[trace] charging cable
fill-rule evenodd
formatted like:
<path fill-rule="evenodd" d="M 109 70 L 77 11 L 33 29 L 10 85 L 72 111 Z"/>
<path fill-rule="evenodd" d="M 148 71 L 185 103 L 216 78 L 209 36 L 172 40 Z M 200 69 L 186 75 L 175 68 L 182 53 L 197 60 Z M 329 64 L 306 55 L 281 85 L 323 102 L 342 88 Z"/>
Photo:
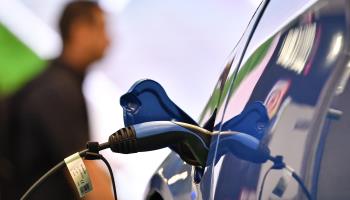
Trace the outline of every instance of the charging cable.
<path fill-rule="evenodd" d="M 264 175 L 260 189 L 259 193 L 258 200 L 261 200 L 264 187 L 266 179 L 269 173 L 273 170 L 280 170 L 284 169 L 288 171 L 301 188 L 303 192 L 306 196 L 308 200 L 313 200 L 311 195 L 302 180 L 298 175 L 290 166 L 286 165 L 283 161 L 283 157 L 279 155 L 278 156 L 272 157 L 269 159 L 275 164 L 268 169 Z"/>
<path fill-rule="evenodd" d="M 151 122 L 147 122 L 119 129 L 119 130 L 110 136 L 108 142 L 100 144 L 96 142 L 89 142 L 86 149 L 78 153 L 80 156 L 92 160 L 101 159 L 107 166 L 112 179 L 114 196 L 117 197 L 116 193 L 114 180 L 112 171 L 107 161 L 103 156 L 99 154 L 99 151 L 109 148 L 114 152 L 127 154 L 154 150 L 169 147 L 174 151 L 187 163 L 203 169 L 205 168 L 211 140 L 213 133 L 206 130 L 200 127 L 185 123 L 170 121 L 155 121 Z M 289 167 L 283 161 L 283 156 L 271 156 L 269 148 L 253 136 L 244 133 L 231 131 L 222 133 L 220 141 L 222 147 L 217 157 L 221 157 L 221 154 L 232 153 L 239 158 L 253 163 L 262 164 L 270 160 L 275 164 L 267 172 L 264 176 L 259 195 L 259 200 L 261 199 L 263 187 L 268 173 L 273 169 L 287 169 L 298 183 L 309 200 L 312 200 L 310 193 L 299 176 Z M 52 174 L 64 166 L 66 162 L 62 161 L 45 174 L 36 182 L 32 185 L 26 193 L 22 196 L 21 200 L 27 199 L 29 194 Z"/>
<path fill-rule="evenodd" d="M 99 144 L 96 142 L 88 142 L 87 145 L 87 149 L 83 150 L 79 152 L 79 156 L 84 158 L 86 160 L 101 160 L 104 162 L 108 169 L 109 173 L 111 177 L 112 185 L 113 189 L 114 199 L 117 200 L 117 196 L 115 182 L 113 172 L 111 167 L 108 161 L 102 156 L 104 155 L 99 154 L 99 151 L 104 149 L 109 148 L 109 142 L 105 143 Z M 38 187 L 52 175 L 56 173 L 59 170 L 63 168 L 66 164 L 64 160 L 63 160 L 52 168 L 36 181 L 23 195 L 20 199 L 21 200 L 25 200 L 29 198 L 30 194 L 34 192 Z"/>

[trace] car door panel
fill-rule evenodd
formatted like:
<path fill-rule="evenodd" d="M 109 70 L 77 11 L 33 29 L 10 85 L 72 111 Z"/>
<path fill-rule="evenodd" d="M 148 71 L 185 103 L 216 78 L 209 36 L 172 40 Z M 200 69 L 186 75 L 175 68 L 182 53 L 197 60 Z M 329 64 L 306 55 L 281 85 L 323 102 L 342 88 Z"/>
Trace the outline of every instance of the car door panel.
<path fill-rule="evenodd" d="M 295 171 L 303 177 L 310 189 L 313 183 L 308 180 L 311 172 L 307 170 L 310 166 L 315 155 L 312 149 L 318 145 L 311 142 L 320 134 L 312 127 L 320 125 L 315 122 L 324 117 L 320 108 L 328 102 L 329 98 L 323 98 L 323 93 L 332 92 L 333 82 L 339 74 L 339 69 L 343 67 L 340 63 L 347 58 L 339 52 L 346 52 L 345 48 L 347 28 L 347 1 L 338 1 L 327 4 L 323 1 L 319 1 L 272 36 L 265 36 L 265 42 L 258 42 L 263 36 L 259 35 L 259 29 L 268 26 L 263 16 L 250 45 L 254 49 L 251 54 L 247 54 L 242 65 L 239 69 L 232 86 L 223 116 L 221 132 L 229 130 L 234 131 L 241 131 L 236 126 L 230 126 L 230 120 L 246 110 L 253 103 L 257 101 L 264 102 L 269 118 L 270 126 L 266 128 L 266 136 L 262 138 L 262 142 L 268 144 L 273 154 L 283 155 L 287 163 L 291 165 Z M 258 187 L 261 183 L 262 175 L 272 164 L 257 165 L 240 159 L 233 154 L 219 155 L 220 149 L 220 135 L 218 135 L 218 151 L 215 160 L 222 160 L 212 166 L 217 173 L 213 175 L 214 199 L 256 199 Z M 271 174 L 264 189 L 263 199 L 271 198 L 296 199 L 305 198 L 299 191 L 298 185 L 284 174 L 282 170 Z M 281 182 L 284 182 L 284 188 L 282 192 L 279 187 Z"/>

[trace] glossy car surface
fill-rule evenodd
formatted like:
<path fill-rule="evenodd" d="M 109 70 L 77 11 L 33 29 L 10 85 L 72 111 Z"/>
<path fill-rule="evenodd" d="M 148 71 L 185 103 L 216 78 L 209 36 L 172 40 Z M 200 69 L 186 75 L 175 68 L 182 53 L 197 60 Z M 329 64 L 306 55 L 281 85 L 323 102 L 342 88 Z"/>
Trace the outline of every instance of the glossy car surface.
<path fill-rule="evenodd" d="M 349 49 L 350 2 L 345 0 L 295 1 L 284 1 L 272 0 L 261 2 L 241 39 L 234 49 L 226 66 L 223 71 L 211 96 L 198 121 L 199 125 L 217 134 L 212 139 L 206 167 L 204 171 L 183 162 L 176 153 L 171 153 L 152 178 L 147 198 L 153 199 L 257 199 L 263 176 L 273 163 L 256 164 L 237 158 L 223 140 L 226 131 L 240 131 L 251 135 L 268 145 L 273 155 L 282 155 L 285 161 L 303 180 L 314 199 L 350 199 L 350 156 L 348 156 L 350 136 L 350 88 L 348 81 L 350 73 Z M 265 185 L 262 189 L 262 199 L 302 199 L 306 198 L 299 186 L 285 170 L 273 170 L 267 177 Z M 259 111 L 261 104 L 267 112 Z"/>

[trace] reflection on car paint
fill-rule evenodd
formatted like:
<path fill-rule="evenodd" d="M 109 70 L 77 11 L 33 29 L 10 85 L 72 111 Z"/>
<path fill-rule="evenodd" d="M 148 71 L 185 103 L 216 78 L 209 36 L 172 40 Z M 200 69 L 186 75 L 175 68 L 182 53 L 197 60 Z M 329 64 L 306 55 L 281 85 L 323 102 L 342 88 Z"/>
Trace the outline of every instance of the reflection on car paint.
<path fill-rule="evenodd" d="M 238 72 L 237 77 L 233 84 L 234 84 L 230 91 L 228 103 L 226 107 L 222 107 L 219 110 L 218 115 L 222 115 L 224 111 L 226 112 L 223 121 L 229 120 L 226 117 L 234 116 L 239 114 L 242 110 L 243 105 L 245 105 L 249 99 L 249 95 L 254 88 L 268 63 L 268 62 L 273 54 L 279 40 L 279 35 L 276 36 L 268 40 L 260 46 L 246 62 L 243 66 Z"/>
<path fill-rule="evenodd" d="M 235 177 L 235 182 L 233 179 L 229 184 L 230 190 L 229 192 L 232 193 L 247 197 L 254 194 L 254 187 L 250 186 L 247 184 L 258 177 L 255 175 L 259 169 L 259 165 L 255 164 L 251 164 L 247 161 L 240 160 L 234 156 L 229 143 L 223 142 L 227 139 L 224 135 L 220 135 L 220 141 L 215 163 L 222 159 L 220 169 L 220 173 L 230 171 L 230 177 Z M 261 102 L 253 102 L 245 108 L 241 114 L 234 117 L 223 124 L 222 128 L 225 132 L 230 131 L 235 131 L 245 133 L 250 135 L 260 140 L 264 137 L 267 132 L 267 128 L 270 122 L 266 108 Z M 217 189 L 214 194 L 214 198 L 221 199 L 221 194 L 227 193 L 228 191 L 223 191 L 220 189 L 228 189 L 221 187 L 222 181 L 220 175 L 215 184 L 221 186 L 216 186 Z M 247 183 L 246 187 L 240 189 L 241 181 Z M 233 165 L 231 163 L 237 161 L 239 162 Z M 256 177 L 249 176 L 248 174 L 251 174 Z M 236 195 L 237 196 L 231 198 L 240 198 Z M 246 179 L 243 177 L 248 177 L 250 178 Z M 222 156 L 226 156 L 222 158 Z"/>
<path fill-rule="evenodd" d="M 291 81 L 289 80 L 285 80 L 281 79 L 283 80 L 278 80 L 269 93 L 264 102 L 265 106 L 266 105 L 270 119 L 272 119 L 276 114 L 289 87 L 291 83 Z"/>
<path fill-rule="evenodd" d="M 350 74 L 350 61 L 346 64 L 346 68 L 343 74 L 340 79 L 340 81 L 337 87 L 336 88 L 335 94 L 338 95 L 342 94 L 344 91 L 347 84 L 349 80 Z"/>
<path fill-rule="evenodd" d="M 335 59 L 340 52 L 341 49 L 343 44 L 344 37 L 342 33 L 340 32 L 335 34 L 334 35 L 331 42 L 329 52 L 326 58 L 326 63 L 329 64 L 330 64 L 335 61 Z"/>
<path fill-rule="evenodd" d="M 311 53 L 316 35 L 316 23 L 312 23 L 297 27 L 288 31 L 287 35 L 284 40 L 277 60 L 277 64 L 287 69 L 294 71 L 298 74 L 300 74 L 303 72 L 307 62 Z"/>
<path fill-rule="evenodd" d="M 237 72 L 240 59 L 243 55 L 244 49 L 250 34 L 253 30 L 253 28 L 258 19 L 259 13 L 261 13 L 267 1 L 262 0 L 259 6 L 257 7 L 255 12 L 245 30 L 242 36 L 239 40 L 237 44 L 234 48 L 230 56 L 229 57 L 229 61 L 226 66 L 207 104 L 204 109 L 199 118 L 199 124 L 201 125 L 213 115 L 218 116 L 217 112 L 213 113 L 219 109 L 223 109 L 225 102 L 227 102 L 228 95 L 233 81 L 235 80 Z M 218 123 L 220 123 L 222 119 L 220 117 L 219 119 L 215 118 L 214 123 L 219 128 Z M 220 94 L 217 97 L 216 94 Z M 215 127 L 214 130 L 218 130 Z"/>
<path fill-rule="evenodd" d="M 329 48 L 335 35 L 339 34 L 345 19 L 341 16 L 326 16 L 315 18 L 313 22 L 306 24 L 297 20 L 292 23 L 274 37 L 279 36 L 275 45 L 270 44 L 272 55 L 264 54 L 263 59 L 266 63 L 259 75 L 252 78 L 252 73 L 259 68 L 256 66 L 252 67 L 245 64 L 240 68 L 232 89 L 226 109 L 221 131 L 234 130 L 234 127 L 223 126 L 241 111 L 247 109 L 252 102 L 259 101 L 264 101 L 268 111 L 271 123 L 263 142 L 268 144 L 273 154 L 280 154 L 284 156 L 286 161 L 300 174 L 304 175 L 304 170 L 309 162 L 304 157 L 309 153 L 307 144 L 309 133 L 315 114 L 320 95 L 334 68 L 326 62 Z M 271 164 L 265 164 L 261 166 L 243 161 L 231 154 L 226 153 L 218 169 L 218 177 L 214 177 L 216 184 L 214 199 L 245 199 L 254 196 L 260 181 L 260 175 L 269 168 Z M 292 181 L 286 185 L 282 198 L 294 198 L 299 194 L 298 185 Z M 267 183 L 277 182 L 282 176 L 282 172 L 276 172 L 269 176 Z M 264 199 L 271 195 L 277 184 L 269 184 L 265 187 Z M 259 49 L 264 48 L 265 42 L 246 60 L 259 56 Z M 219 140 L 219 152 L 222 147 Z"/>
<path fill-rule="evenodd" d="M 291 175 L 290 174 L 287 170 L 283 170 L 283 174 L 279 179 L 272 191 L 269 197 L 269 199 L 280 199 L 284 195 L 289 183 L 290 183 L 291 179 Z"/>

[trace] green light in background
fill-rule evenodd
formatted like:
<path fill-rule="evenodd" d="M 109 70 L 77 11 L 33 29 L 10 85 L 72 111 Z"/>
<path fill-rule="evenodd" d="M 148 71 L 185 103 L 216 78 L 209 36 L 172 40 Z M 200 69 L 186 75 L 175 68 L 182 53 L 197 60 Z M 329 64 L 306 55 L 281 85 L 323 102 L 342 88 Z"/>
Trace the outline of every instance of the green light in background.
<path fill-rule="evenodd" d="M 6 96 L 14 92 L 22 86 L 34 76 L 41 71 L 42 71 L 46 64 L 46 62 L 37 55 L 23 43 L 4 26 L 0 22 L 0 96 Z"/>

